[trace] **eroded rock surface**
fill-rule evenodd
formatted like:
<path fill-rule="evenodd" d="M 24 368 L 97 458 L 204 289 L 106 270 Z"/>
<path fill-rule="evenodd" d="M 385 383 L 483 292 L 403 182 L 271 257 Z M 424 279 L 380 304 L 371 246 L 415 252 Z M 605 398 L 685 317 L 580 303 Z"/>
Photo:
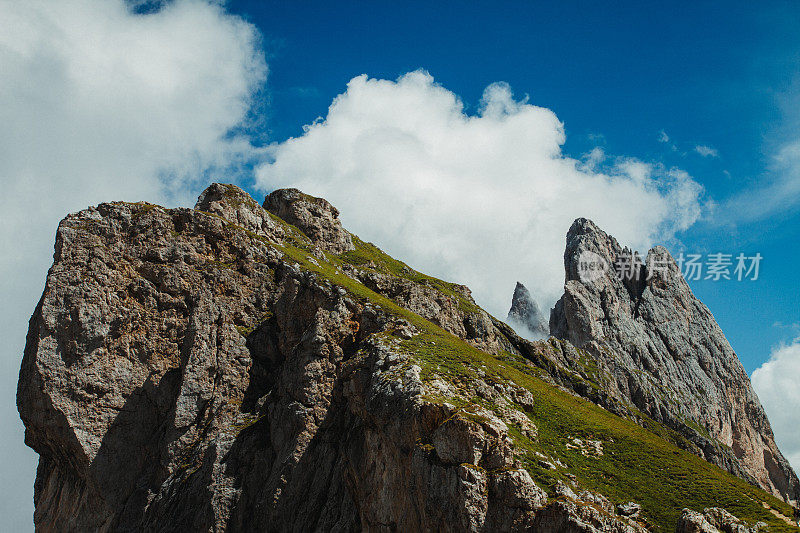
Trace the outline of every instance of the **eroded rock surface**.
<path fill-rule="evenodd" d="M 338 218 L 340 212 L 326 200 L 305 194 L 298 189 L 278 189 L 271 193 L 265 200 L 263 207 L 290 224 L 296 226 L 316 244 L 329 251 L 337 254 L 354 249 L 351 236 L 342 226 Z"/>
<path fill-rule="evenodd" d="M 681 432 L 694 443 L 697 452 L 711 462 L 753 482 L 788 501 L 796 501 L 800 495 L 800 483 L 786 460 L 776 446 L 770 425 L 743 367 L 707 307 L 695 298 L 673 259 L 664 247 L 651 249 L 644 262 L 587 219 L 577 219 L 569 230 L 565 255 L 566 282 L 564 294 L 553 310 L 550 325 L 552 334 L 589 353 L 605 375 L 614 377 L 603 385 L 610 394 L 633 404 L 648 416 Z M 608 268 L 599 276 L 585 269 L 587 261 L 600 257 Z"/>
<path fill-rule="evenodd" d="M 397 343 L 418 333 L 413 326 L 289 261 L 279 248 L 285 238 L 299 239 L 236 187 L 214 184 L 200 197 L 196 209 L 166 209 L 148 204 L 107 203 L 69 216 L 59 225 L 54 259 L 41 300 L 31 321 L 18 392 L 19 410 L 26 427 L 26 442 L 41 455 L 35 487 L 35 525 L 42 531 L 236 530 L 413 531 L 518 530 L 528 528 L 547 497 L 515 459 L 506 424 L 489 411 L 463 413 L 459 407 L 426 401 L 419 369 Z M 272 194 L 267 205 L 315 236 L 309 245 L 342 252 L 350 246 L 331 205 L 308 200 L 292 190 Z M 463 316 L 451 309 L 452 319 L 439 320 L 479 344 L 488 340 L 477 328 L 468 336 Z M 442 302 L 425 311 L 407 286 L 405 305 L 434 316 L 449 304 Z M 317 215 L 303 214 L 305 209 L 320 209 Z"/>
<path fill-rule="evenodd" d="M 511 342 L 496 326 L 491 316 L 475 304 L 468 287 L 462 285 L 448 284 L 449 294 L 425 283 L 418 283 L 402 277 L 393 276 L 370 270 L 350 269 L 351 275 L 375 292 L 389 298 L 410 311 L 436 324 L 445 330 L 465 340 L 474 346 L 490 353 L 497 354 L 505 350 L 515 350 Z"/>
<path fill-rule="evenodd" d="M 702 513 L 688 509 L 684 509 L 682 513 L 676 528 L 676 533 L 756 533 L 760 531 L 767 531 L 767 526 L 763 523 L 758 523 L 752 526 L 741 521 L 724 509 L 718 508 L 707 508 Z"/>
<path fill-rule="evenodd" d="M 593 497 L 589 492 L 575 499 L 567 497 L 560 498 L 537 514 L 534 531 L 568 533 L 584 533 L 588 532 L 597 533 L 643 533 L 647 531 L 642 525 L 626 517 L 617 515 L 611 505 L 604 499 Z"/>
<path fill-rule="evenodd" d="M 608 406 L 635 408 L 616 383 L 610 391 L 595 389 L 580 362 L 587 356 L 581 337 L 545 343 L 527 342 L 477 306 L 466 287 L 427 277 L 363 244 L 341 227 L 335 207 L 292 189 L 272 192 L 262 207 L 234 185 L 213 184 L 200 196 L 195 209 L 166 209 L 149 204 L 109 203 L 66 216 L 58 228 L 54 259 L 43 294 L 30 322 L 17 396 L 19 410 L 26 427 L 26 442 L 41 456 L 35 484 L 35 524 L 40 531 L 509 531 L 644 532 L 637 502 L 615 501 L 582 488 L 557 455 L 519 448 L 539 440 L 539 429 L 530 418 L 539 401 L 531 390 L 463 354 L 474 347 L 528 373 Z M 594 461 L 604 457 L 604 446 L 591 435 L 562 435 L 558 447 Z M 531 478 L 542 464 L 559 480 L 553 488 Z M 469 373 L 453 368 L 470 364 Z"/>

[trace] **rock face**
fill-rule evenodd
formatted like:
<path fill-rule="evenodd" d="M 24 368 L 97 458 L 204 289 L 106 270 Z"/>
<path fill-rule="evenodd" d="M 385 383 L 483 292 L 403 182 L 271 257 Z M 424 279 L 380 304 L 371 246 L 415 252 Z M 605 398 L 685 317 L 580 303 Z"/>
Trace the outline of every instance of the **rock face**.
<path fill-rule="evenodd" d="M 762 530 L 767 530 L 767 526 L 762 522 L 757 523 L 755 526 L 751 526 L 739 520 L 724 509 L 718 508 L 707 508 L 701 513 L 688 509 L 684 509 L 678 522 L 675 533 L 756 533 Z"/>
<path fill-rule="evenodd" d="M 285 221 L 297 227 L 316 244 L 329 251 L 337 254 L 354 249 L 351 236 L 342 226 L 338 219 L 339 211 L 326 200 L 305 194 L 296 189 L 280 189 L 271 193 L 264 202 L 264 208 L 272 212 Z"/>
<path fill-rule="evenodd" d="M 562 484 L 556 491 L 559 497 L 546 508 L 539 512 L 537 516 L 534 531 L 549 532 L 586 532 L 584 531 L 623 533 L 642 533 L 647 530 L 636 522 L 629 519 L 625 513 L 617 513 L 613 505 L 602 495 L 588 491 L 582 491 L 577 495 L 570 489 Z"/>
<path fill-rule="evenodd" d="M 496 328 L 491 316 L 474 304 L 470 290 L 464 285 L 448 284 L 446 293 L 425 282 L 419 283 L 409 279 L 371 270 L 345 267 L 346 272 L 372 290 L 393 300 L 406 309 L 434 323 L 450 333 L 489 353 L 497 354 L 505 350 L 514 350 L 512 345 L 503 333 Z"/>
<path fill-rule="evenodd" d="M 124 530 L 385 530 L 422 531 L 512 530 L 528 528 L 548 498 L 514 458 L 506 424 L 487 411 L 464 414 L 451 405 L 426 402 L 419 369 L 384 331 L 414 335 L 414 327 L 288 261 L 279 249 L 285 239 L 301 240 L 236 187 L 215 184 L 202 194 L 195 209 L 167 209 L 147 204 L 104 204 L 67 217 L 59 226 L 54 262 L 41 300 L 32 319 L 20 376 L 18 404 L 26 429 L 26 442 L 41 455 L 35 487 L 35 525 L 42 531 Z M 353 246 L 349 235 L 339 226 L 334 207 L 291 190 L 272 193 L 265 204 L 310 234 L 309 247 L 342 252 Z M 408 306 L 433 316 L 449 305 L 446 297 L 424 309 L 412 287 L 379 287 L 381 280 L 373 279 L 376 288 L 402 293 Z M 464 331 L 465 318 L 451 309 L 452 318 L 441 322 L 479 343 L 490 342 L 480 328 Z M 485 314 L 474 323 L 492 327 Z"/>
<path fill-rule="evenodd" d="M 272 192 L 262 207 L 235 186 L 214 184 L 201 195 L 194 209 L 167 209 L 149 204 L 109 203 L 67 216 L 58 227 L 54 258 L 41 299 L 31 319 L 16 398 L 29 444 L 40 456 L 34 491 L 36 529 L 43 531 L 484 531 L 644 532 L 649 508 L 628 492 L 615 501 L 585 488 L 564 461 L 600 461 L 616 452 L 615 440 L 595 432 L 638 438 L 624 427 L 642 429 L 536 379 L 591 397 L 574 367 L 584 354 L 567 342 L 530 343 L 475 305 L 468 288 L 422 275 L 349 234 L 338 221 L 338 212 L 327 202 L 290 189 Z M 549 411 L 533 420 L 544 394 L 561 410 L 561 423 L 574 425 L 581 434 L 538 436 L 554 413 Z M 594 426 L 586 429 L 557 398 L 595 415 Z M 574 317 L 559 329 L 571 335 Z M 589 338 L 569 337 L 586 347 Z M 610 405 L 613 395 L 596 399 Z M 614 419 L 603 427 L 602 416 Z"/>
<path fill-rule="evenodd" d="M 284 236 L 284 231 L 282 226 L 271 218 L 269 212 L 259 207 L 253 198 L 235 185 L 214 183 L 205 190 L 198 199 L 194 209 L 210 213 L 236 224 L 249 231 L 277 239 Z"/>
<path fill-rule="evenodd" d="M 521 283 L 517 281 L 512 300 L 512 304 L 507 317 L 507 322 L 516 329 L 528 334 L 533 340 L 543 339 L 549 337 L 549 324 L 540 310 L 538 305 L 531 295 L 527 288 Z"/>
<path fill-rule="evenodd" d="M 796 501 L 800 495 L 798 479 L 776 446 L 769 423 L 743 367 L 707 307 L 695 298 L 668 251 L 660 246 L 650 250 L 644 262 L 587 219 L 577 219 L 569 230 L 565 255 L 566 282 L 564 294 L 552 311 L 550 325 L 552 334 L 591 354 L 595 362 L 613 381 L 606 384 L 612 395 L 629 402 L 653 419 L 681 432 L 697 446 L 697 451 L 709 461 L 753 482 L 788 501 Z"/>

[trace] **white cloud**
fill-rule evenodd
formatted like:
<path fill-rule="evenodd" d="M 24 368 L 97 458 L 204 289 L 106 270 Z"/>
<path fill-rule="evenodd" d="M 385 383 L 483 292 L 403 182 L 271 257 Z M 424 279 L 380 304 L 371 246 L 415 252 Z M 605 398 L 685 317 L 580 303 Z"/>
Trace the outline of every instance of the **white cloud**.
<path fill-rule="evenodd" d="M 661 130 L 659 134 L 659 139 L 658 137 L 659 142 L 664 143 L 668 143 L 670 142 L 670 138 L 667 133 L 663 130 Z"/>
<path fill-rule="evenodd" d="M 253 91 L 265 80 L 266 68 L 255 27 L 225 13 L 218 3 L 186 0 L 168 3 L 150 15 L 131 14 L 122 0 L 0 0 L 0 73 L 0 210 L 3 222 L 0 226 L 0 277 L 3 305 L 0 330 L 3 339 L 0 378 L 4 396 L 2 401 L 4 485 L 0 490 L 0 505 L 7 529 L 22 530 L 32 527 L 33 454 L 23 448 L 21 426 L 14 407 L 14 393 L 28 319 L 38 299 L 51 256 L 57 222 L 68 212 L 107 200 L 143 200 L 187 203 L 211 169 L 234 166 L 251 150 L 246 141 L 225 136 L 245 118 Z"/>
<path fill-rule="evenodd" d="M 588 216 L 623 242 L 641 249 L 693 224 L 699 215 L 701 188 L 688 174 L 628 158 L 618 159 L 598 171 L 604 153 L 593 151 L 582 161 L 566 157 L 560 149 L 565 141 L 564 127 L 552 111 L 514 99 L 508 84 L 496 83 L 486 88 L 478 115 L 468 116 L 458 96 L 436 84 L 430 75 L 419 70 L 392 81 L 355 77 L 333 102 L 325 119 L 307 127 L 303 136 L 272 146 L 274 161 L 257 169 L 257 183 L 265 190 L 292 185 L 329 199 L 339 208 L 346 227 L 427 273 L 469 284 L 478 300 L 498 317 L 505 317 L 517 279 L 533 290 L 545 310 L 562 291 L 564 235 L 575 217 Z"/>
<path fill-rule="evenodd" d="M 607 157 L 604 150 L 599 147 L 595 147 L 587 153 L 583 155 L 582 160 L 585 169 L 590 171 L 594 171 L 598 169 L 602 163 L 606 161 Z"/>
<path fill-rule="evenodd" d="M 704 145 L 696 145 L 694 149 L 695 152 L 704 157 L 708 157 L 717 158 L 719 155 L 717 150 L 711 147 Z"/>
<path fill-rule="evenodd" d="M 800 425 L 800 370 L 800 339 L 796 339 L 792 344 L 782 345 L 773 350 L 769 359 L 752 373 L 751 380 L 771 423 L 778 446 L 790 462 L 796 472 L 800 472 L 800 434 L 797 430 Z"/>
<path fill-rule="evenodd" d="M 772 215 L 796 208 L 800 203 L 800 140 L 784 144 L 773 158 L 767 175 L 768 179 L 765 184 L 761 184 L 745 189 L 727 200 L 722 206 L 717 223 L 744 223 L 762 220 Z"/>
<path fill-rule="evenodd" d="M 782 115 L 780 121 L 765 133 L 763 151 L 769 158 L 767 167 L 764 172 L 745 180 L 747 184 L 720 205 L 720 215 L 714 222 L 723 225 L 736 225 L 758 222 L 774 216 L 781 220 L 796 213 L 800 207 L 800 137 L 797 132 L 800 127 L 800 76 L 794 76 L 785 91 L 775 94 L 775 100 Z"/>

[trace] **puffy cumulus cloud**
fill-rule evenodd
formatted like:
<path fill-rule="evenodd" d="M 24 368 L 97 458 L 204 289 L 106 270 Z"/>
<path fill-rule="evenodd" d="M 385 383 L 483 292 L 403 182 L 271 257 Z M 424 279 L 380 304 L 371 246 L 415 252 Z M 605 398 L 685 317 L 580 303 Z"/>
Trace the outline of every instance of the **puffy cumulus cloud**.
<path fill-rule="evenodd" d="M 770 420 L 778 446 L 790 462 L 795 472 L 800 472 L 800 434 L 797 430 L 800 425 L 800 376 L 800 339 L 796 339 L 793 343 L 781 345 L 773 350 L 769 359 L 752 373 L 751 382 Z"/>
<path fill-rule="evenodd" d="M 127 5 L 121 0 L 0 0 L 0 73 L 0 212 L 3 218 L 0 227 L 0 273 L 3 308 L 0 324 L 4 344 L 0 356 L 0 379 L 4 393 L 0 415 L 3 419 L 4 479 L 0 500 L 6 527 L 15 530 L 31 529 L 34 456 L 22 446 L 22 429 L 14 408 L 14 394 L 28 317 L 36 304 L 51 257 L 56 224 L 67 213 L 106 200 L 143 200 L 184 203 L 201 185 L 197 180 L 216 168 L 234 168 L 250 151 L 248 143 L 228 133 L 245 119 L 252 93 L 265 81 L 266 67 L 255 27 L 226 13 L 217 2 L 179 1 L 148 4 L 145 14 L 137 14 L 128 7 L 142 8 L 141 2 Z"/>
<path fill-rule="evenodd" d="M 580 160 L 564 156 L 565 128 L 552 111 L 514 98 L 508 84 L 496 83 L 486 88 L 477 115 L 466 115 L 462 101 L 421 70 L 390 81 L 359 76 L 350 81 L 345 92 L 333 101 L 326 118 L 306 127 L 303 135 L 272 146 L 272 161 L 257 168 L 257 183 L 265 190 L 292 185 L 328 199 L 338 207 L 346 227 L 427 273 L 468 284 L 481 304 L 498 317 L 505 317 L 517 279 L 533 290 L 545 310 L 561 293 L 563 282 L 563 252 L 566 232 L 575 217 L 589 217 L 623 242 L 641 249 L 693 224 L 700 214 L 701 187 L 686 173 L 627 158 L 608 159 L 599 147 Z"/>

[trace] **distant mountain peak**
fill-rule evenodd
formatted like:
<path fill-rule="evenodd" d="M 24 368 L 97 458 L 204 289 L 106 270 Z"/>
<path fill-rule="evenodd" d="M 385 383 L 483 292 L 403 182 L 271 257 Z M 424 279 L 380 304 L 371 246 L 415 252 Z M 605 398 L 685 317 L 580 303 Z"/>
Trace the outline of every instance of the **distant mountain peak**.
<path fill-rule="evenodd" d="M 549 337 L 549 328 L 548 323 L 535 300 L 528 289 L 519 280 L 516 284 L 512 299 L 512 303 L 507 318 L 508 323 L 524 336 L 537 340 Z"/>

